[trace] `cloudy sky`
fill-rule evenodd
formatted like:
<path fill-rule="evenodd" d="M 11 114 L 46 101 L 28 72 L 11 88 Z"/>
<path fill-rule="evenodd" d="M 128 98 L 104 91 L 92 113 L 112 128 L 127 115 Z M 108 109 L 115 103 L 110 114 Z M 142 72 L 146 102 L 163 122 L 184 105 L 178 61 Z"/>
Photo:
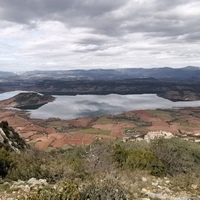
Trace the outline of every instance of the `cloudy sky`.
<path fill-rule="evenodd" d="M 200 66 L 200 0 L 0 0 L 0 71 L 20 71 L 40 69 L 42 70 L 65 69 L 72 69 L 109 68 L 142 67 L 146 68 L 167 66 L 171 67 Z"/>

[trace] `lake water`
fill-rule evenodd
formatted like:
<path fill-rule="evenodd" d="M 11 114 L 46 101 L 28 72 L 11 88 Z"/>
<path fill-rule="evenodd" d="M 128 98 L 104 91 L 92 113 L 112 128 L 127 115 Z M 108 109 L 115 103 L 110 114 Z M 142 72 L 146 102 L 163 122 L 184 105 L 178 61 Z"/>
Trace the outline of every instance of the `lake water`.
<path fill-rule="evenodd" d="M 33 118 L 37 118 L 46 119 L 52 117 L 57 117 L 63 119 L 70 119 L 86 117 L 91 116 L 105 115 L 110 114 L 118 114 L 126 111 L 146 109 L 169 108 L 189 107 L 193 107 L 200 106 L 200 101 L 184 102 L 172 102 L 168 100 L 161 98 L 154 94 L 129 95 L 124 95 L 110 94 L 108 95 L 85 95 L 67 96 L 69 95 L 61 96 L 55 96 L 56 100 L 43 106 L 36 110 L 30 110 L 30 116 Z M 6 99 L 15 95 L 19 93 L 19 91 L 14 91 L 16 92 L 11 92 L 0 94 L 0 100 Z"/>

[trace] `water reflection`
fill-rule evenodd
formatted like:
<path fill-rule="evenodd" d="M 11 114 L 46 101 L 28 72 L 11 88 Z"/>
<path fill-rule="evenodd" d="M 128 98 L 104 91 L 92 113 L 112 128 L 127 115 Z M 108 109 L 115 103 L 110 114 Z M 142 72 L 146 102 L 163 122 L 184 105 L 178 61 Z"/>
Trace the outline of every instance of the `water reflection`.
<path fill-rule="evenodd" d="M 41 118 L 58 117 L 64 119 L 69 119 L 93 116 L 123 113 L 121 112 L 141 109 L 171 108 L 176 107 L 185 107 L 200 106 L 200 101 L 186 102 L 172 102 L 168 100 L 161 98 L 154 94 L 132 95 L 123 95 L 111 94 L 109 95 L 88 95 L 66 96 L 57 96 L 55 101 L 44 106 L 36 110 L 31 111 L 31 117 L 36 118 Z"/>
<path fill-rule="evenodd" d="M 29 115 L 33 118 L 39 118 L 46 119 L 52 117 L 58 117 L 64 119 L 82 118 L 83 117 L 102 115 L 113 114 L 117 114 L 126 111 L 145 109 L 167 108 L 182 107 L 191 107 L 200 106 L 200 101 L 184 102 L 172 102 L 168 100 L 161 98 L 154 94 L 130 95 L 123 95 L 112 94 L 108 95 L 86 95 L 66 96 L 55 96 L 56 100 L 43 106 L 36 110 L 31 110 Z M 13 96 L 17 94 L 22 91 L 14 91 L 16 92 L 11 92 L 0 94 L 0 100 L 6 99 Z"/>

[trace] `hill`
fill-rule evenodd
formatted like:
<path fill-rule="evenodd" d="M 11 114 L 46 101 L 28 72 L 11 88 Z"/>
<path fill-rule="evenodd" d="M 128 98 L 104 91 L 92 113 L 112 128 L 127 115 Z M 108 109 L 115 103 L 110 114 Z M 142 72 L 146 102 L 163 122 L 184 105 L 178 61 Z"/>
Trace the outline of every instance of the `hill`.
<path fill-rule="evenodd" d="M 18 73 L 6 72 L 0 72 L 0 77 L 5 78 L 6 81 L 9 81 L 7 77 L 12 77 L 13 80 L 49 80 L 49 79 L 56 80 L 113 80 L 120 80 L 140 78 L 153 78 L 161 80 L 192 80 L 200 78 L 200 67 L 187 66 L 189 67 L 177 68 L 164 67 L 160 68 L 152 68 L 148 69 L 142 68 L 131 68 L 109 69 L 101 69 L 79 70 L 69 70 L 37 71 L 30 71 Z"/>
<path fill-rule="evenodd" d="M 55 97 L 53 97 L 49 95 L 44 95 L 34 92 L 22 92 L 10 98 L 5 100 L 1 101 L 1 104 L 6 105 L 6 107 L 11 107 L 21 109 L 36 109 L 46 104 L 55 100 Z"/>
<path fill-rule="evenodd" d="M 16 90 L 27 91 L 33 91 L 44 94 L 55 95 L 66 95 L 89 94 L 108 94 L 112 93 L 117 94 L 155 94 L 173 101 L 183 101 L 200 100 L 200 90 L 199 86 L 200 82 L 200 68 L 196 67 L 174 68 L 163 67 L 165 68 L 159 68 L 145 69 L 141 68 L 123 69 L 107 69 L 79 70 L 57 71 L 35 71 L 19 73 L 20 74 L 12 73 L 6 77 L 2 75 L 0 86 L 0 93 Z M 0 76 L 1 78 L 1 71 Z"/>

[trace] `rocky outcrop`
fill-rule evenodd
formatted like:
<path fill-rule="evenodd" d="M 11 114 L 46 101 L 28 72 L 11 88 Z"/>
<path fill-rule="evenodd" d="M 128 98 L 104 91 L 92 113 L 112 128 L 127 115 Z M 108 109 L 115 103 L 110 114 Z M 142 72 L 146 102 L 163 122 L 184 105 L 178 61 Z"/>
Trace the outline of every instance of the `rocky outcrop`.
<path fill-rule="evenodd" d="M 8 122 L 4 121 L 3 120 L 0 124 L 0 148 L 3 148 L 9 151 L 13 151 L 18 152 L 21 150 L 29 148 L 25 141 L 18 132 L 16 132 L 13 128 L 8 125 Z"/>
<path fill-rule="evenodd" d="M 39 189 L 43 189 L 48 186 L 46 179 L 39 179 L 39 180 L 35 178 L 32 178 L 27 181 L 20 180 L 11 182 L 6 182 L 0 183 L 0 189 L 3 188 L 4 188 L 8 191 L 1 192 L 1 189 L 0 192 L 0 200 L 5 200 L 9 199 L 10 200 L 23 199 L 27 199 L 27 195 L 31 192 L 34 191 L 32 192 L 39 190 Z"/>
<path fill-rule="evenodd" d="M 187 189 L 185 188 L 181 188 L 178 186 L 174 186 L 170 179 L 167 177 L 160 178 L 156 177 L 149 176 L 137 178 L 137 181 L 126 182 L 124 181 L 121 182 L 121 187 L 123 184 L 123 190 L 120 189 L 119 185 L 113 185 L 111 191 L 107 191 L 109 186 L 106 185 L 106 190 L 103 191 L 87 182 L 76 184 L 72 182 L 65 182 L 57 183 L 52 185 L 47 183 L 46 179 L 40 179 L 32 178 L 27 181 L 18 180 L 18 181 L 0 183 L 0 200 L 32 199 L 31 197 L 35 197 L 34 199 L 41 199 L 36 197 L 43 197 L 42 194 L 45 195 L 46 199 L 50 199 L 54 200 L 59 198 L 62 194 L 83 194 L 83 198 L 78 198 L 81 196 L 77 195 L 78 199 L 86 199 L 85 196 L 89 196 L 91 200 L 96 199 L 100 196 L 110 197 L 109 195 L 111 192 L 113 199 L 117 200 L 121 199 L 132 200 L 149 200 L 153 199 L 162 200 L 198 200 L 200 197 L 199 192 L 199 187 L 197 184 L 193 184 L 189 185 Z M 99 185 L 106 184 L 108 180 L 104 179 L 101 179 Z M 75 199 L 77 198 L 68 198 L 64 195 L 62 196 L 66 197 L 61 199 Z M 134 195 L 131 195 L 126 191 L 130 191 Z M 112 199 L 110 198 L 100 198 L 103 199 Z M 4 191 L 1 191 L 1 188 L 4 188 Z"/>
<path fill-rule="evenodd" d="M 151 142 L 149 141 L 162 138 L 166 139 L 170 139 L 176 136 L 170 132 L 164 131 L 149 131 L 151 132 L 147 132 L 146 134 L 139 134 L 139 133 L 134 135 L 134 138 L 133 136 L 131 137 L 123 137 L 123 142 L 132 141 L 140 141 L 144 140 L 148 142 Z"/>
<path fill-rule="evenodd" d="M 152 140 L 160 138 L 170 139 L 175 136 L 170 132 L 162 131 L 151 131 L 149 132 L 145 135 L 144 140 L 147 140 L 145 141 L 150 142 Z"/>

